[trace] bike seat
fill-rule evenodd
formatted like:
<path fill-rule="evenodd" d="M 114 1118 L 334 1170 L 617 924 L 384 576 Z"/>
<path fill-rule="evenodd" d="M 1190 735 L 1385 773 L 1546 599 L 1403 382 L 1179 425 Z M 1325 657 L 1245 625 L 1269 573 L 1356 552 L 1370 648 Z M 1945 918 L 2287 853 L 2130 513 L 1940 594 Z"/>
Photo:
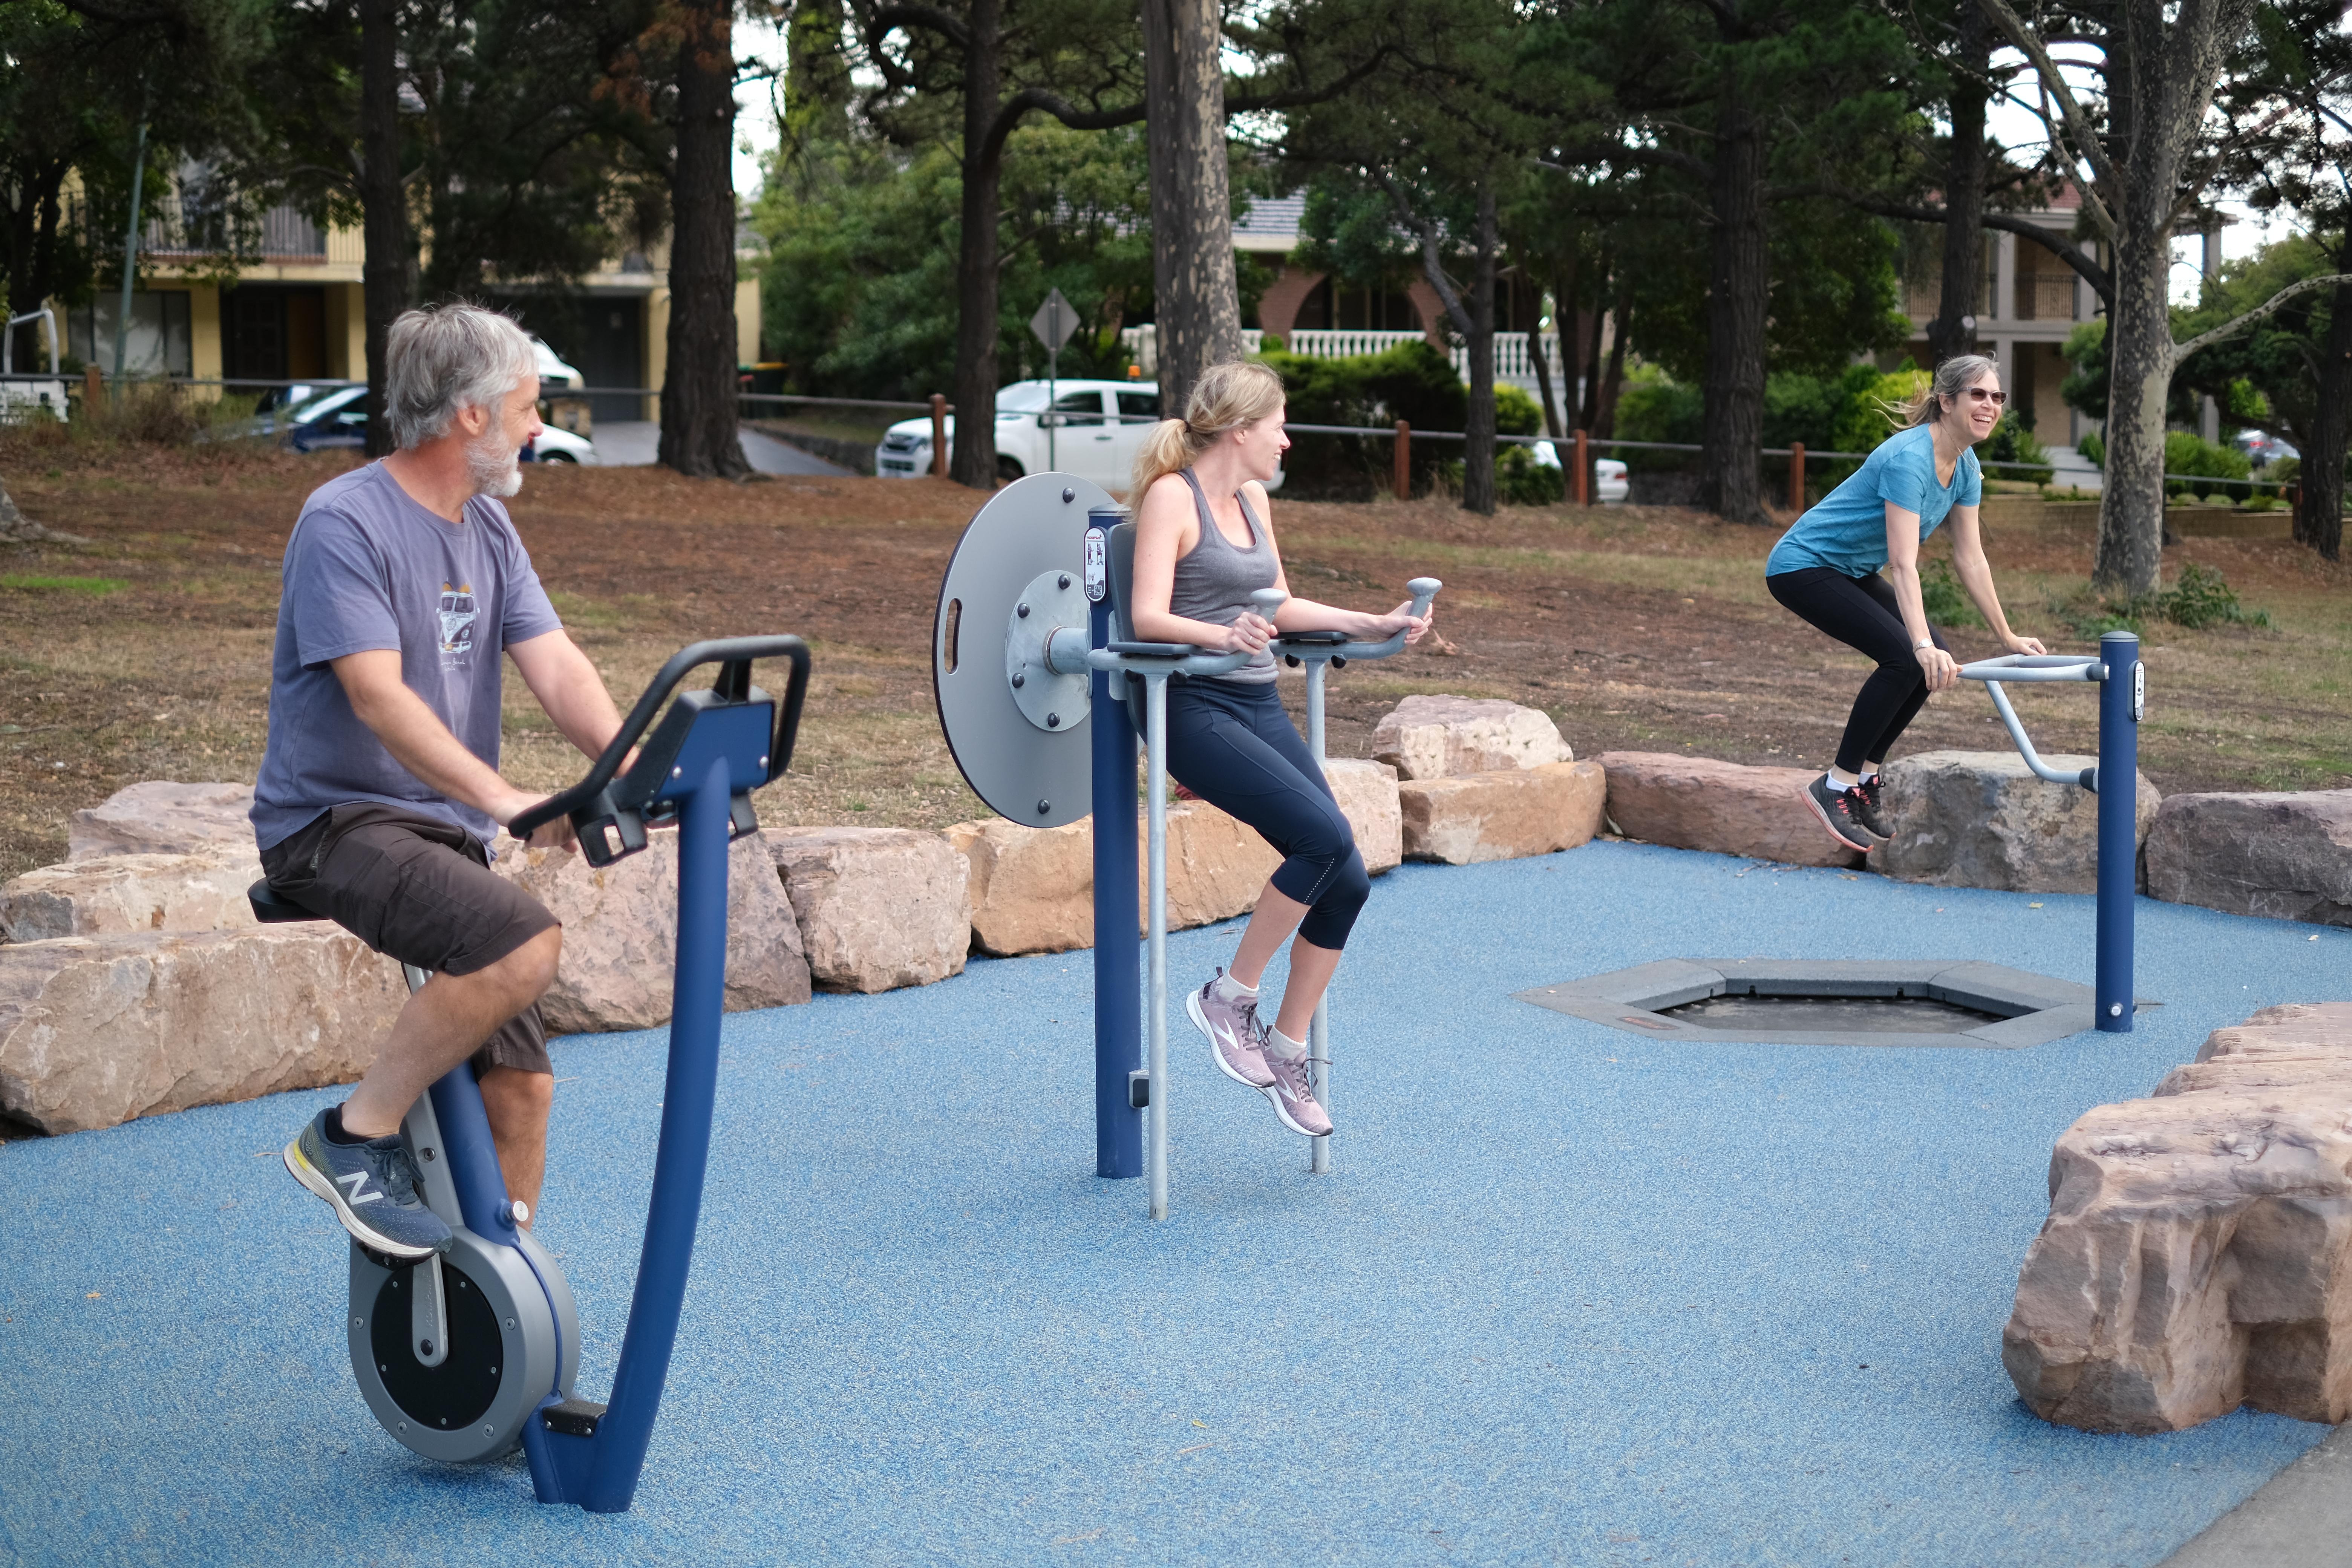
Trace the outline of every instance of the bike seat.
<path fill-rule="evenodd" d="M 284 923 L 321 920 L 325 918 L 278 895 L 265 879 L 249 885 L 247 897 L 256 919 L 262 923 Z"/>

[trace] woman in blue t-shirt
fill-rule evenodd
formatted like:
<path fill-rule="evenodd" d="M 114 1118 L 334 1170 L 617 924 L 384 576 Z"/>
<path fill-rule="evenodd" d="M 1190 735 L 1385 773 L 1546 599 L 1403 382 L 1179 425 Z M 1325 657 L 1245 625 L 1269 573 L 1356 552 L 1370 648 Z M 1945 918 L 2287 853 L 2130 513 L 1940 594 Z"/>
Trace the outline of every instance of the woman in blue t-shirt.
<path fill-rule="evenodd" d="M 1888 837 L 1879 811 L 1878 769 L 1930 692 L 1948 688 L 1958 680 L 1958 665 L 1925 614 L 1917 561 L 1919 545 L 1948 515 L 1954 526 L 1953 561 L 1962 584 L 2007 652 L 2041 654 L 2041 642 L 2011 633 L 1995 592 L 1979 530 L 1981 471 L 1970 447 L 1991 434 L 2006 402 L 1994 361 L 1969 354 L 1944 362 L 1915 404 L 1895 411 L 1906 426 L 1874 450 L 1861 468 L 1801 517 L 1775 546 L 1767 561 L 1767 587 L 1780 603 L 1822 631 L 1862 651 L 1878 664 L 1856 697 L 1832 766 L 1801 792 L 1808 805 L 1839 842 L 1864 852 Z"/>

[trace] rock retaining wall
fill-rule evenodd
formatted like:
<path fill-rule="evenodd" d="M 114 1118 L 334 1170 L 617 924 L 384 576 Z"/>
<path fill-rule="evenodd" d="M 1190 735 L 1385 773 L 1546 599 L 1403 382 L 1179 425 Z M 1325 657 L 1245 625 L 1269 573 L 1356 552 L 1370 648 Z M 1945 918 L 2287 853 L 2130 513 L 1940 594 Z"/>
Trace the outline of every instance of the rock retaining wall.
<path fill-rule="evenodd" d="M 1892 837 L 1869 855 L 1873 869 L 1897 879 L 1937 885 L 2039 892 L 2093 893 L 2097 885 L 2097 797 L 2073 783 L 2054 784 L 2036 776 L 2015 752 L 1935 751 L 1897 758 L 1884 769 L 1885 812 Z M 2159 795 L 2143 775 L 2136 775 L 2137 840 L 2146 841 L 2158 808 Z M 2094 765 L 2095 757 L 2044 757 L 2051 767 L 2073 773 Z"/>
<path fill-rule="evenodd" d="M 2164 801 L 2146 838 L 2147 890 L 2158 899 L 2240 914 L 2352 926 L 2352 790 L 2278 794 L 2226 793 L 2177 795 Z"/>
<path fill-rule="evenodd" d="M 54 1134 L 108 1127 L 139 1116 L 355 1079 L 406 995 L 398 969 L 332 926 L 304 924 L 195 934 L 132 933 L 0 945 L 0 1108 Z"/>
<path fill-rule="evenodd" d="M 1618 832 L 1637 840 L 1674 847 L 1734 855 L 1794 865 L 1849 868 L 1863 865 L 1864 856 L 1832 839 L 1800 798 L 1802 787 L 1814 775 L 1811 770 L 1744 765 L 1674 753 L 1611 752 L 1598 758 L 1607 775 L 1607 815 Z"/>

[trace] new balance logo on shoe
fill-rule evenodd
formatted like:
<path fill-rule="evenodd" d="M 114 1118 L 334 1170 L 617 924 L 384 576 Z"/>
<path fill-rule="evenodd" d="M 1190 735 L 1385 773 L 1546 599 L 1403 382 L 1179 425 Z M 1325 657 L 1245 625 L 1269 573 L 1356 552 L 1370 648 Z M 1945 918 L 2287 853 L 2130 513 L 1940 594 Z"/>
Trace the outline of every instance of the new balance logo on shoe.
<path fill-rule="evenodd" d="M 364 1190 L 368 1173 L 363 1169 L 335 1177 L 336 1184 L 347 1186 L 346 1202 L 353 1205 L 381 1201 L 384 1195 L 380 1192 L 368 1192 Z"/>

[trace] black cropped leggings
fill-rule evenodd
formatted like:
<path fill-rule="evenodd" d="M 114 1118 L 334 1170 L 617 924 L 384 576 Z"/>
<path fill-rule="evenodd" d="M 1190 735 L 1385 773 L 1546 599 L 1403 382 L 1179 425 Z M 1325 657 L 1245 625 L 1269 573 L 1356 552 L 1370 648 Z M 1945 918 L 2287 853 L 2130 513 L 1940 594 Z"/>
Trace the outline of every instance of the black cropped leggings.
<path fill-rule="evenodd" d="M 1320 770 L 1280 703 L 1273 682 L 1245 684 L 1210 679 L 1175 679 L 1167 689 L 1167 763 L 1169 773 L 1195 795 L 1248 825 L 1286 858 L 1270 879 L 1278 892 L 1309 908 L 1297 933 L 1314 947 L 1340 951 L 1371 888 L 1352 832 Z"/>
<path fill-rule="evenodd" d="M 1836 754 L 1836 766 L 1844 773 L 1859 773 L 1865 762 L 1882 762 L 1927 699 L 1927 687 L 1892 586 L 1876 574 L 1858 578 L 1828 567 L 1814 567 L 1767 576 L 1767 588 L 1778 602 L 1824 633 L 1856 648 L 1877 662 L 1854 701 Z M 1949 651 L 1942 635 L 1931 626 L 1928 633 L 1937 647 Z"/>

